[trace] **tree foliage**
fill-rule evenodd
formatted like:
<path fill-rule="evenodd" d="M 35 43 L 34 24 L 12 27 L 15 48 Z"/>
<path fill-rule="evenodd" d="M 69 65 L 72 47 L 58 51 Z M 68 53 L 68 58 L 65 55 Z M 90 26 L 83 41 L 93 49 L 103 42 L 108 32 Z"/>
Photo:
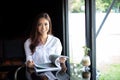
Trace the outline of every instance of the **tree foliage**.
<path fill-rule="evenodd" d="M 83 12 L 84 2 L 84 0 L 70 0 L 69 3 L 70 4 L 69 8 L 71 12 L 76 13 Z"/>
<path fill-rule="evenodd" d="M 85 2 L 85 0 L 70 0 L 69 3 L 69 8 L 70 12 L 75 13 L 84 12 L 85 8 L 84 10 Z M 96 11 L 99 12 L 106 12 L 110 6 L 113 0 L 96 0 Z M 115 3 L 113 7 L 112 6 L 112 11 L 116 12 L 120 12 L 120 0 L 115 0 Z"/>
<path fill-rule="evenodd" d="M 96 10 L 102 12 L 106 12 L 110 6 L 113 0 L 96 0 Z M 120 0 L 115 0 L 115 2 L 112 8 L 112 11 L 116 12 L 117 9 L 119 13 L 120 11 Z"/>

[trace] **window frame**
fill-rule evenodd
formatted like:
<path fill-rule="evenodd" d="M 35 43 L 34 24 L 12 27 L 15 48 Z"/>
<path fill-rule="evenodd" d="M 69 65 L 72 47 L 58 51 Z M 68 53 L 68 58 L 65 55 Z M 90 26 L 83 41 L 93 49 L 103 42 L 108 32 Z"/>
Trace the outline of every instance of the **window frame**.
<path fill-rule="evenodd" d="M 85 32 L 86 36 L 86 45 L 91 49 L 90 53 L 89 57 L 90 55 L 91 63 L 90 68 L 91 76 L 91 80 L 96 80 L 96 35 L 95 31 L 96 33 L 95 26 L 96 28 L 95 23 L 95 13 L 96 15 L 95 8 L 95 0 L 85 0 L 85 25 L 86 23 L 85 27 L 86 31 L 85 30 L 86 34 Z M 69 31 L 68 16 L 68 0 L 62 0 L 63 3 L 62 6 L 63 11 L 62 9 L 63 19 L 63 35 L 64 33 L 63 38 L 63 53 L 67 53 L 65 55 L 69 56 L 69 38 L 68 34 L 69 36 L 69 32 L 68 29 Z M 68 68 L 68 71 L 70 71 L 70 68 Z M 70 67 L 69 63 L 68 66 L 69 67 Z"/>

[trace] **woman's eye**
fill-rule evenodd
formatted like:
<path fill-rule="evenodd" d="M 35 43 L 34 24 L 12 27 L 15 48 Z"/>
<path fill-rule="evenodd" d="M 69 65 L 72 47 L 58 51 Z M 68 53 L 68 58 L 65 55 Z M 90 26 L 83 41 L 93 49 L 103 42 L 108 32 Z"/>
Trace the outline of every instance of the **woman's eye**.
<path fill-rule="evenodd" d="M 40 22 L 38 25 L 39 26 L 41 26 Z"/>
<path fill-rule="evenodd" d="M 45 23 L 45 27 L 46 26 L 49 24 Z"/>
<path fill-rule="evenodd" d="M 36 25 L 39 26 L 43 26 L 41 25 L 47 26 L 49 24 L 47 23 L 44 24 L 40 23 Z"/>

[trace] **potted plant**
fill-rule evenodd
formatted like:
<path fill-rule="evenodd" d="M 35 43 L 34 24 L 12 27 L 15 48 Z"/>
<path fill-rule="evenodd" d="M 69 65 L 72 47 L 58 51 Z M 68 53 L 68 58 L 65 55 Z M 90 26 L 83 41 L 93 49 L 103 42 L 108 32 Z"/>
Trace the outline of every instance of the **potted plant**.
<path fill-rule="evenodd" d="M 87 67 L 90 66 L 91 62 L 90 63 L 90 58 L 88 54 L 90 50 L 91 49 L 86 46 L 83 46 L 84 52 L 84 56 L 82 60 L 82 65 Z"/>
<path fill-rule="evenodd" d="M 89 70 L 89 69 L 88 65 L 89 67 L 91 63 L 90 58 L 88 54 L 89 54 L 90 48 L 86 47 L 88 46 L 83 46 L 84 51 L 84 55 L 82 61 L 82 65 L 84 66 L 84 70 L 82 72 L 82 78 L 85 79 L 90 79 L 91 74 Z"/>
<path fill-rule="evenodd" d="M 90 71 L 83 71 L 82 74 L 82 78 L 85 79 L 90 80 L 91 75 Z"/>
<path fill-rule="evenodd" d="M 84 70 L 82 72 L 82 78 L 85 79 L 89 79 L 91 74 L 89 70 L 89 68 L 88 66 L 90 66 L 91 62 L 90 63 L 90 58 L 88 54 L 89 54 L 90 48 L 86 47 L 88 46 L 83 46 L 84 51 L 84 55 L 82 61 L 82 65 L 84 66 Z"/>

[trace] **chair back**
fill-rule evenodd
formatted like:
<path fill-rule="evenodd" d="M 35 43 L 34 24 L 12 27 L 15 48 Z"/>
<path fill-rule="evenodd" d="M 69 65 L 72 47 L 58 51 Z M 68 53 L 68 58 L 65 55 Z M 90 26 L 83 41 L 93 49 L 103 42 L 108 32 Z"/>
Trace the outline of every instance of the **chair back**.
<path fill-rule="evenodd" d="M 15 72 L 14 76 L 14 80 L 27 80 L 26 75 L 26 67 L 27 66 L 23 65 L 19 67 L 18 67 Z"/>

